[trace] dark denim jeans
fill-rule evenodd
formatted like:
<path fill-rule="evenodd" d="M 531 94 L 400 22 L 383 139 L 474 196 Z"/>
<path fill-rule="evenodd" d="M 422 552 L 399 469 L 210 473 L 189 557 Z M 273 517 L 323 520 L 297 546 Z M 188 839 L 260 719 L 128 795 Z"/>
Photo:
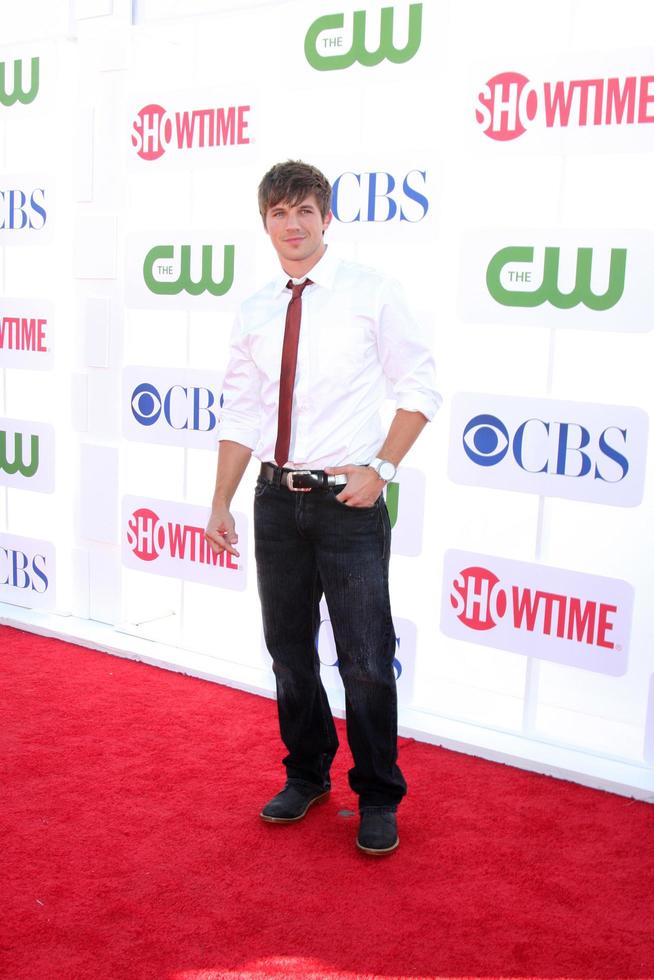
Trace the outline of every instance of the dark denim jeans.
<path fill-rule="evenodd" d="M 259 477 L 255 491 L 254 516 L 256 562 L 265 640 L 273 660 L 281 736 L 289 754 L 284 759 L 288 778 L 326 787 L 330 786 L 329 768 L 339 745 L 333 719 L 320 677 L 317 640 L 320 621 L 319 604 L 324 593 L 330 615 L 345 693 L 347 736 L 355 763 L 348 776 L 351 788 L 359 795 L 360 806 L 397 804 L 406 792 L 406 783 L 397 764 L 397 700 L 393 662 L 396 646 L 388 590 L 388 569 L 390 550 L 390 522 L 383 497 L 371 508 L 351 508 L 334 499 L 341 488 L 292 493 Z"/>

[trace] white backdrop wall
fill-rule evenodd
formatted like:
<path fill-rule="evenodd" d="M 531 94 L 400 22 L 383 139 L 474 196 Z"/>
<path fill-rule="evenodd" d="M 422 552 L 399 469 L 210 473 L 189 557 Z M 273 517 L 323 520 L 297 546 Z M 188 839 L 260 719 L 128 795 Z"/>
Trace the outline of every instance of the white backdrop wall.
<path fill-rule="evenodd" d="M 654 204 L 650 191 L 654 127 L 654 49 L 642 47 L 654 30 L 651 3 L 560 0 L 526 6 L 511 0 L 314 0 L 186 0 L 79 0 L 75 3 L 28 0 L 3 7 L 0 58 L 0 385 L 0 595 L 2 619 L 270 694 L 274 683 L 261 636 L 250 529 L 254 462 L 233 504 L 240 521 L 242 559 L 215 566 L 201 541 L 216 470 L 214 426 L 232 319 L 238 302 L 278 268 L 256 210 L 256 186 L 270 164 L 291 157 L 317 163 L 334 183 L 331 247 L 400 278 L 435 352 L 445 404 L 386 492 L 394 526 L 392 575 L 401 725 L 421 737 L 652 799 L 654 792 L 654 685 L 652 680 L 654 500 L 648 421 L 654 399 L 651 280 Z M 318 641 L 326 684 L 336 711 L 344 707 L 327 613 Z"/>

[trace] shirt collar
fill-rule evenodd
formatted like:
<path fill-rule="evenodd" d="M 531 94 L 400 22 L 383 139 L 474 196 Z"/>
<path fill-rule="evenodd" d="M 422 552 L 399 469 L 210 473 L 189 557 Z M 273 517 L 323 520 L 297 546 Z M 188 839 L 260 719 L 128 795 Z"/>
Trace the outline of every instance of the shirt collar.
<path fill-rule="evenodd" d="M 337 254 L 333 251 L 333 247 L 329 246 L 314 267 L 307 273 L 307 277 L 311 279 L 313 283 L 329 289 L 333 288 L 339 261 Z M 282 269 L 279 275 L 273 282 L 274 290 L 275 298 L 283 293 L 290 278 Z"/>

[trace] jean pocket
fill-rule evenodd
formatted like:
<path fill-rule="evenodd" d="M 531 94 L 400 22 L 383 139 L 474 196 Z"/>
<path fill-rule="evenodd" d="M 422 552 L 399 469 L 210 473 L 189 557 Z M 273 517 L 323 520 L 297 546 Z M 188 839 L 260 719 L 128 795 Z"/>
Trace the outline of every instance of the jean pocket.
<path fill-rule="evenodd" d="M 364 507 L 347 505 L 347 503 L 337 499 L 337 495 L 342 491 L 343 487 L 336 487 L 331 492 L 332 498 L 338 507 L 349 511 L 366 513 L 378 510 L 380 505 L 381 495 L 377 499 L 373 505 Z"/>
<path fill-rule="evenodd" d="M 255 498 L 261 497 L 265 492 L 270 485 L 263 477 L 259 476 L 257 479 L 254 490 L 254 494 Z"/>

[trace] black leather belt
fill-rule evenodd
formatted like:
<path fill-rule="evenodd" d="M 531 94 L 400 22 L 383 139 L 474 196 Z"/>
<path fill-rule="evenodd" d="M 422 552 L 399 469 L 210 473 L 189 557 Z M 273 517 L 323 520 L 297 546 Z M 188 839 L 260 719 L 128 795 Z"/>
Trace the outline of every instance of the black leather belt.
<path fill-rule="evenodd" d="M 320 489 L 324 490 L 333 487 L 343 487 L 347 482 L 347 475 L 334 475 L 328 474 L 323 470 L 305 470 L 289 469 L 278 467 L 273 464 L 264 462 L 261 466 L 260 476 L 274 485 L 296 492 Z"/>

